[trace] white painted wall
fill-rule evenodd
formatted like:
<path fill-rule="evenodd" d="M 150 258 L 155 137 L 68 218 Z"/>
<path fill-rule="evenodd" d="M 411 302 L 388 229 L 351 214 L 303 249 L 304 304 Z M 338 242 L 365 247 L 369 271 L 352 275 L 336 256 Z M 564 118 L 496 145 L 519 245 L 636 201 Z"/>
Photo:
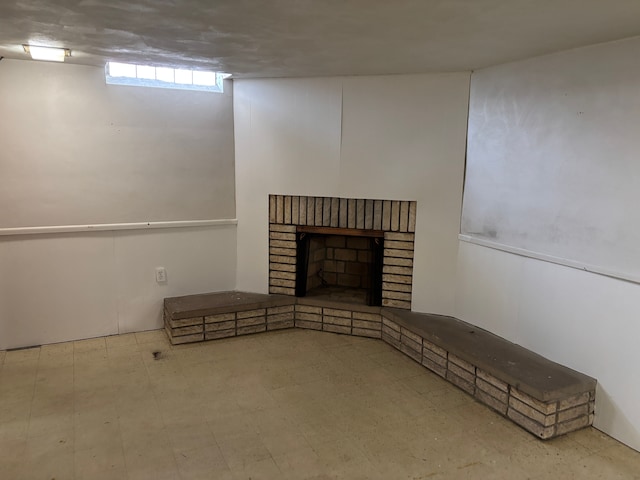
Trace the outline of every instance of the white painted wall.
<path fill-rule="evenodd" d="M 235 283 L 235 261 L 236 239 L 235 225 L 194 228 L 177 228 L 149 231 L 125 231 L 51 235 L 11 236 L 0 237 L 0 350 L 5 349 L 160 328 L 162 324 L 162 302 L 165 297 L 234 289 Z M 155 269 L 158 265 L 167 268 L 167 284 L 158 284 L 155 280 Z"/>
<path fill-rule="evenodd" d="M 104 72 L 101 68 L 39 62 L 2 60 L 0 68 L 0 228 L 170 220 L 231 219 L 235 218 L 232 93 L 230 81 L 224 95 L 196 92 L 105 85 Z M 0 349 L 57 342 L 161 327 L 163 297 L 233 289 L 235 285 L 236 230 L 234 224 L 204 227 L 8 236 L 0 236 Z M 155 267 L 165 266 L 169 280 L 164 286 L 155 283 Z"/>
<path fill-rule="evenodd" d="M 640 164 L 637 160 L 640 138 L 637 134 L 640 117 L 640 64 L 637 59 L 640 42 L 638 38 L 572 50 L 473 72 L 470 96 L 467 177 L 461 230 L 463 234 L 575 262 L 593 271 L 600 271 L 640 282 L 640 227 L 635 210 L 627 206 L 640 204 Z"/>
<path fill-rule="evenodd" d="M 459 250 L 456 295 L 456 316 L 520 344 L 553 360 L 595 377 L 598 381 L 595 426 L 636 449 L 640 449 L 640 383 L 635 372 L 640 360 L 639 337 L 640 285 L 461 241 Z M 601 98 L 615 97 L 622 92 L 628 92 L 631 84 L 637 91 L 637 39 L 585 48 L 487 69 L 478 73 L 478 78 L 491 77 L 491 93 L 504 89 L 513 92 L 518 90 L 518 80 L 525 74 L 534 75 L 546 88 L 539 103 L 545 104 L 549 97 L 563 99 L 569 79 L 584 78 L 573 87 L 588 83 L 591 90 L 597 89 Z M 637 138 L 624 137 L 612 142 L 612 136 L 589 132 L 609 132 L 611 119 L 618 111 L 619 103 L 602 102 L 596 111 L 590 111 L 589 127 L 583 131 L 583 136 L 540 136 L 531 146 L 561 160 L 567 151 L 579 150 L 587 146 L 597 154 L 576 176 L 593 179 L 601 171 L 607 170 L 606 178 L 624 178 L 628 173 L 610 153 L 635 158 Z M 473 88 L 476 73 L 472 77 L 472 90 L 493 114 L 482 121 L 499 125 L 522 138 L 530 133 L 524 131 L 527 124 L 505 124 L 502 113 L 489 103 L 495 96 Z M 540 191 L 538 196 L 523 196 L 519 200 L 529 202 L 527 208 L 534 209 L 541 205 L 559 211 L 563 208 L 561 196 Z M 485 157 L 503 152 L 513 146 L 513 137 L 496 132 L 492 137 L 493 147 L 483 153 Z M 557 108 L 538 111 L 537 125 L 559 125 L 565 120 L 556 118 Z M 640 122 L 637 93 L 626 100 L 637 107 L 624 109 L 629 126 L 636 127 Z M 502 175 L 500 183 L 518 185 L 519 170 L 506 168 L 492 173 Z M 475 182 L 468 176 L 465 191 L 478 190 L 474 194 L 491 194 L 492 185 Z M 636 204 L 622 205 L 615 215 L 635 219 Z M 535 173 L 543 181 L 553 182 L 557 177 L 553 169 L 540 169 Z M 474 150 L 469 149 L 469 162 L 477 162 L 476 168 L 488 167 L 489 158 L 472 157 Z M 534 96 L 522 99 L 515 95 L 513 101 L 534 104 L 539 100 Z M 478 117 L 470 116 L 470 131 L 478 128 L 473 123 Z M 526 87 L 520 94 L 529 96 L 533 90 Z M 565 185 L 555 185 L 560 192 Z"/>
<path fill-rule="evenodd" d="M 235 80 L 234 105 L 236 148 L 236 197 L 238 222 L 238 289 L 266 293 L 268 285 L 268 194 L 280 194 L 418 200 L 413 303 L 414 310 L 452 314 L 454 305 L 454 287 L 463 177 L 469 73 L 302 79 Z"/>
<path fill-rule="evenodd" d="M 0 189 L 0 228 L 34 226 L 234 218 L 234 151 L 232 82 L 225 82 L 225 94 L 165 89 L 106 85 L 103 68 L 65 64 L 4 59 L 0 64 L 0 177 L 3 183 Z"/>
<path fill-rule="evenodd" d="M 117 232 L 114 236 L 115 285 L 118 302 L 118 328 L 120 333 L 160 328 L 162 324 L 162 300 L 166 297 L 230 290 L 235 289 L 236 247 L 236 225 L 225 225 L 213 227 L 177 229 L 168 229 L 157 232 L 143 231 Z M 158 265 L 167 268 L 167 284 L 158 284 L 155 280 L 155 269 Z"/>

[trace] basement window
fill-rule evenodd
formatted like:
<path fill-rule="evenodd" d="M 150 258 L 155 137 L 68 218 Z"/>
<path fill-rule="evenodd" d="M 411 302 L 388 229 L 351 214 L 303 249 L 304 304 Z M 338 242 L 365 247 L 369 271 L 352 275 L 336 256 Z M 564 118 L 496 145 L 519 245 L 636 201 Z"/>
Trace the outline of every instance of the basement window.
<path fill-rule="evenodd" d="M 149 66 L 114 62 L 108 62 L 105 68 L 106 84 L 151 87 L 215 92 L 219 93 L 223 92 L 223 80 L 230 75 L 219 72 Z"/>

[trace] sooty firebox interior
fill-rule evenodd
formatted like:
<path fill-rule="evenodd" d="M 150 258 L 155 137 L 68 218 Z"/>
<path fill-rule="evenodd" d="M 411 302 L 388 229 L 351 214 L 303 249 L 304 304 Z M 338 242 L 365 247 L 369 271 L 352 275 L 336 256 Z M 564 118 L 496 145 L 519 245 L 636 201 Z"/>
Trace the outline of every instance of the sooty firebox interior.
<path fill-rule="evenodd" d="M 341 228 L 298 226 L 296 236 L 297 263 L 295 296 L 319 296 L 328 297 L 337 301 L 345 301 L 376 306 L 380 306 L 382 302 L 382 272 L 384 249 L 384 231 Z"/>

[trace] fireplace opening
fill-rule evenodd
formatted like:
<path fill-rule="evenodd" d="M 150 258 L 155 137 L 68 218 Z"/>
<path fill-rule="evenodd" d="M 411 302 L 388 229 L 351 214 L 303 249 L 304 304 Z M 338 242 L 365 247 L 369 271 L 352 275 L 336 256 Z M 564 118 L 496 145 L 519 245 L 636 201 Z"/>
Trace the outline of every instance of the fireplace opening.
<path fill-rule="evenodd" d="M 323 297 L 338 301 L 377 306 L 382 305 L 382 273 L 384 250 L 384 231 L 325 227 L 297 226 L 296 247 L 297 257 L 295 294 L 299 297 Z"/>

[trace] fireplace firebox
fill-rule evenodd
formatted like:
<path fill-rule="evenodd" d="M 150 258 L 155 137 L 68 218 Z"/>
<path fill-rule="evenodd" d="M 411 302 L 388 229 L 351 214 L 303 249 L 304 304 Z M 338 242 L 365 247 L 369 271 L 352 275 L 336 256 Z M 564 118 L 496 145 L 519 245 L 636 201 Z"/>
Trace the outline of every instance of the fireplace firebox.
<path fill-rule="evenodd" d="M 344 229 L 332 227 L 320 227 L 298 226 L 296 234 L 296 278 L 295 295 L 299 297 L 310 296 L 328 297 L 335 300 L 378 306 L 382 306 L 382 279 L 384 248 L 384 232 L 375 230 Z"/>

